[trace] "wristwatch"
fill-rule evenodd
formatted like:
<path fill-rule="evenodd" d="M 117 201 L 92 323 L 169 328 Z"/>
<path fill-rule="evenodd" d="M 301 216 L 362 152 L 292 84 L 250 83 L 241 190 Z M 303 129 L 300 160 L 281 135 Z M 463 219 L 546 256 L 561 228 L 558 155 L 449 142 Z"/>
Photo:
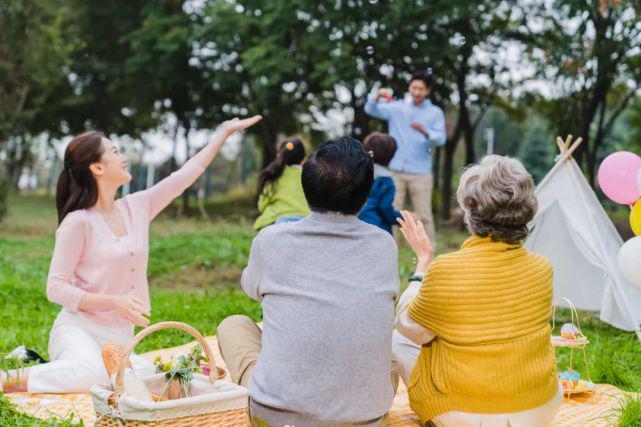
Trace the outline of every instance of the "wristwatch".
<path fill-rule="evenodd" d="M 409 277 L 408 281 L 411 282 L 417 281 L 422 282 L 424 277 L 424 275 L 422 274 L 414 274 Z"/>

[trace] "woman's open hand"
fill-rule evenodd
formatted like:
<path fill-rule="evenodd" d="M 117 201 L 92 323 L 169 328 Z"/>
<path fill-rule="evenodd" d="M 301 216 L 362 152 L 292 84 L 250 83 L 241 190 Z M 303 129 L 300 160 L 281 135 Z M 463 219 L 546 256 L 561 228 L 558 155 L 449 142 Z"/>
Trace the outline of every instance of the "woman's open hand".
<path fill-rule="evenodd" d="M 235 118 L 230 120 L 223 123 L 221 129 L 224 132 L 229 136 L 235 132 L 243 130 L 252 126 L 261 120 L 263 116 L 257 115 L 249 118 L 243 119 Z"/>
<path fill-rule="evenodd" d="M 400 212 L 403 218 L 396 218 L 400 225 L 400 230 L 406 240 L 418 258 L 417 272 L 420 269 L 423 274 L 427 267 L 431 262 L 433 257 L 434 249 L 433 245 L 426 233 L 422 222 L 416 218 L 409 212 L 405 210 Z"/>

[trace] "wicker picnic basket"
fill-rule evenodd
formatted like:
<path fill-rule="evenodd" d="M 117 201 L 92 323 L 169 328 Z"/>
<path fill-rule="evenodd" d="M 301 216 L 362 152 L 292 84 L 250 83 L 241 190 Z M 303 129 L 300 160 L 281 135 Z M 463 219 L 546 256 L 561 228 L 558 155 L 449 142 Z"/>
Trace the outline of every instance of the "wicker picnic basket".
<path fill-rule="evenodd" d="M 91 387 L 92 401 L 98 418 L 94 426 L 105 427 L 139 427 L 146 426 L 199 427 L 209 426 L 232 427 L 249 425 L 248 408 L 248 389 L 221 379 L 225 374 L 224 370 L 216 367 L 215 358 L 210 346 L 196 329 L 184 323 L 178 322 L 161 322 L 145 328 L 133 338 L 118 366 L 114 388 L 102 386 Z M 195 374 L 190 384 L 190 396 L 185 398 L 156 402 L 140 401 L 124 393 L 123 381 L 129 358 L 137 344 L 145 337 L 157 331 L 171 328 L 183 330 L 193 336 L 199 343 L 211 368 L 208 377 L 200 374 Z M 163 374 L 157 374 L 143 379 L 151 391 L 161 389 L 166 381 Z"/>

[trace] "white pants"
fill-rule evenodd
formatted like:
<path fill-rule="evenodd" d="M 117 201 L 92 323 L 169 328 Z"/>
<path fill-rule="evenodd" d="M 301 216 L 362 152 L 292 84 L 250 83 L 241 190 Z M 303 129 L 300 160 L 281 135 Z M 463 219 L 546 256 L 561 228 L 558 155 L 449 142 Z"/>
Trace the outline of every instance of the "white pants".
<path fill-rule="evenodd" d="M 438 426 L 475 427 L 481 426 L 486 427 L 503 427 L 507 426 L 518 427 L 537 427 L 550 425 L 563 401 L 563 391 L 562 386 L 559 382 L 557 393 L 550 401 L 538 407 L 528 410 L 514 413 L 502 414 L 477 414 L 453 411 L 436 416 L 432 421 Z M 394 357 L 398 362 L 399 375 L 407 385 L 416 361 L 420 353 L 420 347 L 402 335 L 398 331 L 393 330 L 392 351 Z"/>
<path fill-rule="evenodd" d="M 406 385 L 408 384 L 414 365 L 420 354 L 420 348 L 418 345 L 411 341 L 401 334 L 396 329 L 393 331 L 392 344 L 392 349 L 393 357 L 398 361 L 398 373 Z"/>
<path fill-rule="evenodd" d="M 109 342 L 127 346 L 133 337 L 133 325 L 123 326 L 105 326 L 94 323 L 81 314 L 69 312 L 63 309 L 58 315 L 51 330 L 48 349 L 51 362 L 29 367 L 27 391 L 38 393 L 62 393 L 85 392 L 93 385 L 109 385 L 111 382 L 102 359 L 102 344 Z M 138 376 L 146 376 L 154 373 L 153 363 L 133 354 L 130 359 L 133 367 Z"/>

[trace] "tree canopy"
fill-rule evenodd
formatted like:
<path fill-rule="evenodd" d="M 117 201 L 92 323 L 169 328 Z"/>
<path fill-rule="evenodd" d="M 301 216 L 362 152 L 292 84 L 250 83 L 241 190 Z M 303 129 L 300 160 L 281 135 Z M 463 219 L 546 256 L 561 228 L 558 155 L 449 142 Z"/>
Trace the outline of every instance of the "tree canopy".
<path fill-rule="evenodd" d="M 630 135 L 639 134 L 639 86 L 641 79 L 641 8 L 638 2 L 607 0 L 502 1 L 350 0 L 317 1 L 301 0 L 228 0 L 220 1 L 154 0 L 101 2 L 96 0 L 7 0 L 0 7 L 0 149 L 7 168 L 0 176 L 16 185 L 22 170 L 32 159 L 32 141 L 40 134 L 53 139 L 95 127 L 110 134 L 136 137 L 171 122 L 174 144 L 173 168 L 180 131 L 189 151 L 191 131 L 211 128 L 232 117 L 258 113 L 265 119 L 251 132 L 260 143 L 263 166 L 273 159 L 278 138 L 291 133 L 318 134 L 319 120 L 329 114 L 338 117 L 343 130 L 358 138 L 385 125 L 365 115 L 363 107 L 369 93 L 382 85 L 393 88 L 396 97 L 403 97 L 411 73 L 431 67 L 435 76 L 432 100 L 446 111 L 449 135 L 445 148 L 435 151 L 435 178 L 443 218 L 449 217 L 456 166 L 477 160 L 479 126 L 495 126 L 483 118 L 489 109 L 501 110 L 512 124 L 504 129 L 523 129 L 524 137 L 516 140 L 497 128 L 496 136 L 511 140 L 510 152 L 528 159 L 541 172 L 540 156 L 547 156 L 542 134 L 571 133 L 587 141 L 577 155 L 593 182 L 598 162 L 609 148 L 608 140 L 620 123 L 632 127 Z M 635 145 L 635 139 L 617 137 L 618 144 Z M 526 116 L 538 119 L 521 123 Z"/>

